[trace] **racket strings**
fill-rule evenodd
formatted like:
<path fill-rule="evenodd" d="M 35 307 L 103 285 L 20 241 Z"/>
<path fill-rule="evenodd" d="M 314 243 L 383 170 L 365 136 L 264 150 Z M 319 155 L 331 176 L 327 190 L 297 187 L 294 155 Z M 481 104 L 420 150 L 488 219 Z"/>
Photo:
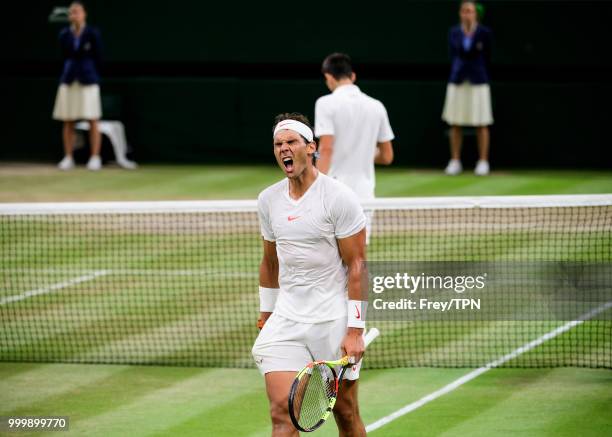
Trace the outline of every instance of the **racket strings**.
<path fill-rule="evenodd" d="M 335 396 L 335 380 L 334 373 L 326 364 L 314 365 L 311 375 L 305 374 L 299 382 L 294 402 L 294 414 L 301 426 L 306 429 L 313 427 L 319 422 L 329 406 L 329 401 L 331 397 Z"/>

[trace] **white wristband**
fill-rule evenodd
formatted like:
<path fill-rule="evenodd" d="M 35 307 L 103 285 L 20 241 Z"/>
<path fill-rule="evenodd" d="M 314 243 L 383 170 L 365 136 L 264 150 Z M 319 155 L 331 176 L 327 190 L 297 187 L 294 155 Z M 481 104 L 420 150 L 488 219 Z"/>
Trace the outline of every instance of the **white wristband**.
<path fill-rule="evenodd" d="M 278 288 L 266 288 L 259 286 L 260 308 L 260 312 L 273 312 L 275 305 L 280 289 Z"/>
<path fill-rule="evenodd" d="M 347 327 L 365 328 L 366 313 L 368 304 L 368 301 L 352 300 L 348 300 L 347 310 L 348 316 Z"/>

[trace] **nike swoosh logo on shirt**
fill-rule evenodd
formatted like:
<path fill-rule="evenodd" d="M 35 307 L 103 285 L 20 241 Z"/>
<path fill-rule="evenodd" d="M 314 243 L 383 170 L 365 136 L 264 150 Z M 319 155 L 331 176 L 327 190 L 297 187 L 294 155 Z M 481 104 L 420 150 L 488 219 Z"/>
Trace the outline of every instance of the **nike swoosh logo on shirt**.
<path fill-rule="evenodd" d="M 288 216 L 288 221 L 293 221 L 300 218 L 302 216 Z"/>

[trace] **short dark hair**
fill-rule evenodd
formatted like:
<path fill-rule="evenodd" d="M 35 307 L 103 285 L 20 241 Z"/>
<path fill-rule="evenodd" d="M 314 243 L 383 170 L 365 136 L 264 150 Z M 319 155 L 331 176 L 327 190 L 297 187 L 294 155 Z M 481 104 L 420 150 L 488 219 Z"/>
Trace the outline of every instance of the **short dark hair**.
<path fill-rule="evenodd" d="M 353 71 L 351 60 L 348 54 L 340 53 L 332 53 L 325 58 L 322 64 L 322 73 L 326 73 L 332 75 L 334 79 L 339 80 L 345 78 L 351 78 Z"/>
<path fill-rule="evenodd" d="M 272 128 L 273 133 L 276 127 L 281 121 L 288 120 L 295 120 L 300 122 L 304 124 L 310 128 L 314 134 L 314 130 L 308 118 L 304 115 L 296 112 L 290 113 L 282 113 L 277 115 L 274 120 L 274 124 Z M 317 151 L 313 156 L 312 161 L 314 166 L 316 164 L 316 160 L 318 155 Z M 313 135 L 313 142 L 315 142 L 316 150 L 318 151 L 318 143 Z M 303 139 L 305 143 L 309 143 L 310 141 L 300 134 Z"/>

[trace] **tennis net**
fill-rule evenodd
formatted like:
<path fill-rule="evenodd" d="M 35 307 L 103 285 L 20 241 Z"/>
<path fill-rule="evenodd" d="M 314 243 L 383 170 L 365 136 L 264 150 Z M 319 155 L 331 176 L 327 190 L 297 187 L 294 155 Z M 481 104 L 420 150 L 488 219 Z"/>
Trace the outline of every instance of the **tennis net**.
<path fill-rule="evenodd" d="M 0 361 L 103 363 L 230 367 L 255 367 L 249 351 L 258 332 L 254 325 L 258 316 L 258 267 L 262 253 L 255 201 L 204 201 L 200 202 L 133 202 L 0 204 L 0 276 Z M 453 262 L 539 262 L 612 263 L 612 195 L 540 196 L 505 197 L 378 199 L 363 205 L 373 213 L 371 242 L 367 250 L 370 261 Z M 580 366 L 612 368 L 612 302 L 597 301 L 577 324 L 557 335 L 547 335 L 563 324 L 561 320 L 454 320 L 450 318 L 420 320 L 383 320 L 371 322 L 381 330 L 381 336 L 372 346 L 365 364 L 368 368 L 421 366 L 454 367 L 478 367 L 520 350 L 502 365 L 518 367 Z M 536 347 L 521 350 L 522 346 L 543 338 Z M 523 280 L 522 289 L 530 290 Z"/>

